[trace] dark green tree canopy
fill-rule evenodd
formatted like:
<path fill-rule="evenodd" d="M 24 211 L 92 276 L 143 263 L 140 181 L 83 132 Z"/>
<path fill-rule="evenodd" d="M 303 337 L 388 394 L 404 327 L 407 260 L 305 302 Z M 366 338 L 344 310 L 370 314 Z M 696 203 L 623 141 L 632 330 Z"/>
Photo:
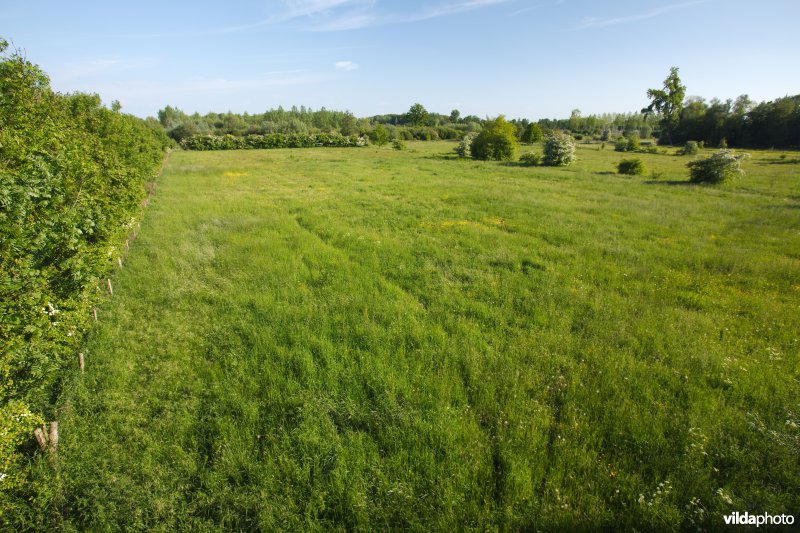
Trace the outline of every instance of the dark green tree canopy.
<path fill-rule="evenodd" d="M 406 114 L 406 122 L 415 126 L 422 126 L 426 124 L 428 117 L 428 113 L 422 104 L 418 103 L 414 103 Z"/>
<path fill-rule="evenodd" d="M 668 76 L 663 83 L 663 89 L 648 89 L 647 94 L 652 103 L 641 111 L 645 114 L 656 114 L 660 116 L 661 133 L 660 140 L 668 143 L 672 143 L 672 133 L 679 123 L 680 115 L 686 91 L 686 87 L 682 85 L 678 73 L 678 67 L 672 67 Z"/>

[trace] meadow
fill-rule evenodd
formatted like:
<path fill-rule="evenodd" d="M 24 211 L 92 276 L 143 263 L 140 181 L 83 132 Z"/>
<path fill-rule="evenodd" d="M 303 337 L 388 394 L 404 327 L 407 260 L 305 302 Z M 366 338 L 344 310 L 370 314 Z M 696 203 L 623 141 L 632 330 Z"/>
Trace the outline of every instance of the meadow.
<path fill-rule="evenodd" d="M 455 159 L 451 142 L 411 143 L 406 151 L 367 147 L 172 153 L 141 227 L 84 347 L 86 373 L 75 372 L 61 402 L 58 469 L 41 457 L 38 475 L 50 493 L 31 505 L 31 518 L 44 511 L 66 529 L 114 530 L 261 529 L 560 530 L 577 528 L 639 530 L 718 529 L 729 512 L 795 513 L 800 509 L 800 172 L 800 156 L 793 152 L 751 151 L 743 179 L 718 187 L 687 185 L 686 156 L 638 153 L 648 170 L 644 176 L 620 176 L 614 169 L 625 155 L 594 145 L 578 145 L 578 163 L 562 169 Z"/>

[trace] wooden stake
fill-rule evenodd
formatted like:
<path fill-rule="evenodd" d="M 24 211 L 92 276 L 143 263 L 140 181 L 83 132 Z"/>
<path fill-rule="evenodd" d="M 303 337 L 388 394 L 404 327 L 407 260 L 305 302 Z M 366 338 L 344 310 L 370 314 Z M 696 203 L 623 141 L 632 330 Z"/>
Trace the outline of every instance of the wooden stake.
<path fill-rule="evenodd" d="M 95 308 L 93 308 L 93 314 L 94 320 L 96 323 L 98 319 L 97 316 L 97 309 Z"/>
<path fill-rule="evenodd" d="M 107 279 L 107 284 L 109 293 L 113 296 L 113 289 L 112 284 L 110 279 Z"/>
<path fill-rule="evenodd" d="M 46 452 L 47 448 L 47 438 L 43 432 L 42 428 L 36 428 L 34 431 L 34 435 L 41 450 Z"/>
<path fill-rule="evenodd" d="M 78 355 L 79 361 L 79 367 L 82 374 L 84 371 L 84 355 L 83 353 L 79 353 Z"/>
<path fill-rule="evenodd" d="M 57 420 L 50 423 L 49 440 L 49 451 L 52 453 L 56 453 L 58 444 L 58 424 Z"/>

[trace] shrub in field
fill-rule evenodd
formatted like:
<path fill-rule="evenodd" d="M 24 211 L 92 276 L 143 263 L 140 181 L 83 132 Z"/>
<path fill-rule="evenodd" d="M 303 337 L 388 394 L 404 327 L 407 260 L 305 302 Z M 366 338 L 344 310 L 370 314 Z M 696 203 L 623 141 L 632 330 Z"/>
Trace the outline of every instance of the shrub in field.
<path fill-rule="evenodd" d="M 404 150 L 408 147 L 407 146 L 405 142 L 402 138 L 397 138 L 393 140 L 392 145 L 392 149 L 400 151 Z"/>
<path fill-rule="evenodd" d="M 640 150 L 640 140 L 638 134 L 634 133 L 628 137 L 621 137 L 616 141 L 615 146 L 615 151 L 621 152 L 636 151 Z"/>
<path fill-rule="evenodd" d="M 729 150 L 720 150 L 709 157 L 689 162 L 687 165 L 690 171 L 690 181 L 694 183 L 702 183 L 719 184 L 745 174 L 740 165 L 741 160 L 749 157 L 749 154 L 741 154 L 737 155 Z"/>
<path fill-rule="evenodd" d="M 637 158 L 630 159 L 625 159 L 621 160 L 617 167 L 618 173 L 628 175 L 642 175 L 645 171 L 643 162 Z"/>
<path fill-rule="evenodd" d="M 543 164 L 549 166 L 565 166 L 570 164 L 576 160 L 575 151 L 575 145 L 571 136 L 558 132 L 553 132 L 546 137 L 544 144 L 544 151 Z"/>
<path fill-rule="evenodd" d="M 469 132 L 461 140 L 455 149 L 455 151 L 459 157 L 464 158 L 468 158 L 471 154 L 471 146 L 474 140 L 478 134 L 473 132 Z"/>
<path fill-rule="evenodd" d="M 385 127 L 381 124 L 378 124 L 373 130 L 371 135 L 371 139 L 373 143 L 380 147 L 385 146 L 388 142 L 388 134 Z"/>
<path fill-rule="evenodd" d="M 476 159 L 487 160 L 509 161 L 514 159 L 518 143 L 516 136 L 516 128 L 512 123 L 508 123 L 502 115 L 495 119 L 486 121 L 483 129 L 472 142 L 470 149 L 471 156 Z"/>
<path fill-rule="evenodd" d="M 520 162 L 526 165 L 531 166 L 537 166 L 541 164 L 542 158 L 541 154 L 529 153 L 524 153 L 520 158 Z"/>
<path fill-rule="evenodd" d="M 99 96 L 77 93 L 65 95 L 52 92 L 46 73 L 17 53 L 4 53 L 8 45 L 0 38 L 0 524 L 13 514 L 13 505 L 26 505 L 24 456 L 18 445 L 30 442 L 33 425 L 54 414 L 53 398 L 58 397 L 60 384 L 67 369 L 74 368 L 77 351 L 97 297 L 96 286 L 118 255 L 118 246 L 130 229 L 145 194 L 144 183 L 155 175 L 170 141 L 160 127 L 156 130 L 141 119 L 102 107 Z"/>
<path fill-rule="evenodd" d="M 699 153 L 700 146 L 697 141 L 687 141 L 678 153 L 680 155 L 695 155 Z"/>
<path fill-rule="evenodd" d="M 522 142 L 530 144 L 535 143 L 541 141 L 542 137 L 542 131 L 539 125 L 535 123 L 530 123 L 526 128 L 523 133 L 521 140 Z"/>
<path fill-rule="evenodd" d="M 206 135 L 202 136 L 196 136 L 185 139 L 180 143 L 181 147 L 187 150 L 196 150 L 200 151 L 211 150 L 253 149 L 296 148 L 325 147 L 362 147 L 368 144 L 367 138 L 362 136 L 344 136 L 337 133 L 327 134 L 328 133 L 310 134 L 303 133 L 297 134 L 287 134 L 275 133 L 264 135 L 249 135 L 245 137 L 236 137 L 231 135 L 217 136 Z"/>

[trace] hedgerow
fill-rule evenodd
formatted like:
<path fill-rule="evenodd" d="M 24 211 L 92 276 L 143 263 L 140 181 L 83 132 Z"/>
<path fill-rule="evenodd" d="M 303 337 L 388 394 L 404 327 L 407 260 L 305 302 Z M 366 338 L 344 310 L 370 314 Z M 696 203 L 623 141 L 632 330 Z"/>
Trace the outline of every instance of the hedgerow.
<path fill-rule="evenodd" d="M 208 151 L 213 150 L 296 148 L 327 147 L 361 147 L 369 145 L 366 137 L 324 133 L 310 134 L 305 133 L 293 134 L 283 134 L 277 133 L 262 135 L 248 135 L 244 137 L 237 137 L 232 135 L 216 136 L 209 135 L 193 136 L 182 140 L 180 144 L 183 149 L 190 150 Z"/>
<path fill-rule="evenodd" d="M 98 96 L 78 93 L 65 95 L 52 92 L 47 75 L 16 51 L 6 52 L 8 43 L 0 38 L 0 421 L 0 524 L 26 496 L 25 456 L 19 447 L 32 441 L 32 429 L 46 419 L 53 420 L 55 399 L 67 366 L 77 367 L 77 351 L 97 297 L 96 286 L 119 255 L 118 245 L 130 229 L 145 192 L 145 182 L 155 175 L 170 141 L 162 131 L 151 127 L 143 120 L 104 108 Z"/>

